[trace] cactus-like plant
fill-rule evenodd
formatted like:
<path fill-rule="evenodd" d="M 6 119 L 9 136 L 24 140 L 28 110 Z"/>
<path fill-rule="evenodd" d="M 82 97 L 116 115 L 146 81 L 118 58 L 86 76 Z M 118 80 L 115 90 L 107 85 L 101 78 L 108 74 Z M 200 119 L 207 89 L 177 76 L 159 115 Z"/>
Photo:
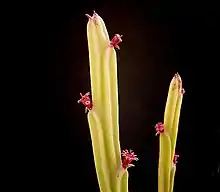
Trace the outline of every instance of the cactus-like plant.
<path fill-rule="evenodd" d="M 177 158 L 180 155 L 176 155 L 175 152 L 177 137 L 178 129 L 180 114 L 181 107 L 184 90 L 182 87 L 182 81 L 180 76 L 177 72 L 174 76 L 170 84 L 164 116 L 164 124 L 160 122 L 155 125 L 156 135 L 160 133 L 160 139 L 159 156 L 158 179 L 158 192 L 172 192 L 174 185 L 174 180 L 176 169 Z"/>
<path fill-rule="evenodd" d="M 81 94 L 81 99 L 78 101 L 84 104 L 88 113 L 88 119 L 90 130 L 94 157 L 97 176 L 100 189 L 101 192 L 128 192 L 128 175 L 127 168 L 132 166 L 131 162 L 134 160 L 138 160 L 134 152 L 126 150 L 121 152 L 119 138 L 118 106 L 118 96 L 117 73 L 117 61 L 115 48 L 119 49 L 119 44 L 121 41 L 121 35 L 116 34 L 110 42 L 109 37 L 104 21 L 95 11 L 92 16 L 85 14 L 89 18 L 87 26 L 87 34 L 89 51 L 90 71 L 92 102 L 88 92 L 84 95 Z M 120 159 L 122 155 L 123 159 Z"/>
<path fill-rule="evenodd" d="M 117 64 L 117 60 L 116 53 L 114 48 L 120 49 L 118 44 L 122 41 L 121 35 L 116 34 L 110 42 L 109 37 L 104 21 L 95 11 L 92 16 L 85 14 L 88 18 L 87 30 L 87 34 L 89 51 L 90 71 L 91 88 L 92 94 L 92 100 L 89 92 L 84 95 L 80 93 L 81 99 L 77 102 L 84 104 L 88 117 L 88 121 L 90 129 L 94 159 L 99 186 L 101 192 L 128 192 L 128 168 L 134 166 L 131 162 L 138 159 L 132 150 L 124 150 L 121 152 L 119 137 L 118 106 Z M 158 192 L 172 192 L 173 190 L 174 180 L 176 168 L 176 160 L 178 156 L 175 152 L 179 120 L 180 112 L 184 90 L 182 88 L 182 82 L 179 74 L 175 74 L 170 84 L 164 117 L 164 124 L 160 122 L 155 125 L 156 135 L 160 133 L 160 149 L 158 175 Z"/>

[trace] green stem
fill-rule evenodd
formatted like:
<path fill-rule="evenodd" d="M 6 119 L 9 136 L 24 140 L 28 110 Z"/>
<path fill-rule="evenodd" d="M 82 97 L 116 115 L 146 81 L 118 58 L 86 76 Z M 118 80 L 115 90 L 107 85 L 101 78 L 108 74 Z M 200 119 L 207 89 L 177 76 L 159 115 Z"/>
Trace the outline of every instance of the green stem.
<path fill-rule="evenodd" d="M 128 192 L 128 182 L 129 174 L 127 170 L 126 170 L 123 175 L 121 179 L 121 191 L 119 192 Z"/>
<path fill-rule="evenodd" d="M 174 164 L 171 170 L 170 179 L 170 192 L 173 192 L 174 186 L 175 177 L 176 167 Z"/>
<path fill-rule="evenodd" d="M 172 131 L 171 135 L 172 141 L 172 146 L 171 150 L 172 158 L 173 160 L 175 153 L 176 143 L 178 134 L 178 130 L 180 115 L 182 102 L 183 96 L 179 91 L 179 95 L 176 107 L 175 114 L 174 118 Z"/>
<path fill-rule="evenodd" d="M 159 160 L 158 177 L 158 192 L 169 192 L 170 176 L 170 165 L 171 147 L 171 141 L 169 135 L 165 132 L 160 134 L 160 145 Z"/>
<path fill-rule="evenodd" d="M 90 129 L 90 133 L 92 142 L 93 153 L 94 155 L 94 159 L 96 170 L 98 181 L 100 187 L 100 191 L 103 192 L 111 192 L 109 178 L 109 171 L 106 156 L 106 148 L 102 146 L 105 146 L 105 142 L 104 140 L 102 127 L 98 118 L 94 111 L 90 111 L 88 114 L 88 120 Z"/>
<path fill-rule="evenodd" d="M 94 123 L 90 123 L 91 135 L 93 131 L 98 124 L 100 125 L 98 131 L 102 133 L 102 145 L 98 146 L 96 142 L 93 142 L 93 148 L 95 152 L 97 147 L 101 149 L 103 157 L 95 158 L 96 164 L 99 168 L 99 164 L 103 164 L 104 175 L 100 174 L 97 170 L 98 177 L 104 176 L 108 182 L 104 182 L 101 178 L 100 181 L 100 185 L 108 184 L 107 190 L 110 190 L 112 192 L 119 192 L 120 181 L 117 177 L 117 168 L 121 163 L 121 159 L 119 139 L 118 111 L 118 101 L 117 78 L 117 63 L 116 56 L 114 48 L 109 46 L 109 38 L 103 20 L 98 15 L 92 19 L 90 19 L 87 28 L 89 49 L 90 55 L 90 67 L 91 81 L 93 104 L 93 108 L 90 112 L 94 119 L 99 119 Z M 92 136 L 93 141 L 95 137 Z"/>

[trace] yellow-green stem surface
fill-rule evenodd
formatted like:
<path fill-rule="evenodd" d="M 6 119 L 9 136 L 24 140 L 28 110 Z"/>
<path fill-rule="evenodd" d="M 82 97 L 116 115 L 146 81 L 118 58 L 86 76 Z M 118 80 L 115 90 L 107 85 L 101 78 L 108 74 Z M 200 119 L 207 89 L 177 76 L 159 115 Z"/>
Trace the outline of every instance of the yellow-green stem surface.
<path fill-rule="evenodd" d="M 158 192 L 171 192 L 175 174 L 175 172 L 173 172 L 173 159 L 175 150 L 178 127 L 180 111 L 182 100 L 182 94 L 180 94 L 180 90 L 182 87 L 182 83 L 179 74 L 175 74 L 170 84 L 168 94 L 165 110 L 164 117 L 164 133 L 160 133 L 160 151 L 159 158 L 158 179 Z"/>
<path fill-rule="evenodd" d="M 95 164 L 99 184 L 101 192 L 120 192 L 120 181 L 117 177 L 118 168 L 121 164 L 121 153 L 119 138 L 118 111 L 118 98 L 117 75 L 117 60 L 114 48 L 109 46 L 109 40 L 108 33 L 103 20 L 100 16 L 97 15 L 89 20 L 87 26 L 87 33 L 89 50 L 90 70 L 91 88 L 92 92 L 93 108 L 88 114 L 88 118 L 92 141 Z"/>

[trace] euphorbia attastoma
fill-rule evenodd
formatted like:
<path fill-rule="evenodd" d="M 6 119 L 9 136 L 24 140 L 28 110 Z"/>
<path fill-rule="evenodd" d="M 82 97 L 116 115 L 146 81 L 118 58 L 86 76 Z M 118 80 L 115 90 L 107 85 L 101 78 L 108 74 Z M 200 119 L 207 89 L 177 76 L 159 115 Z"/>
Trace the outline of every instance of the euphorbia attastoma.
<path fill-rule="evenodd" d="M 180 113 L 183 95 L 185 92 L 182 86 L 182 81 L 180 76 L 177 72 L 173 78 L 170 84 L 164 116 L 164 124 L 160 122 L 155 125 L 156 135 L 160 134 L 159 162 L 158 173 L 158 192 L 172 192 L 174 185 L 174 180 L 176 169 L 177 158 L 180 155 L 176 155 L 175 152 L 177 137 L 179 123 Z"/>
<path fill-rule="evenodd" d="M 101 192 L 128 192 L 128 173 L 127 169 L 134 166 L 131 162 L 139 160 L 132 150 L 125 150 L 121 151 L 119 138 L 118 93 L 117 64 L 117 59 L 115 49 L 120 49 L 119 45 L 122 41 L 122 35 L 116 34 L 113 36 L 112 40 L 110 40 L 104 21 L 95 11 L 92 16 L 85 14 L 88 18 L 87 28 L 87 32 L 89 55 L 90 74 L 91 86 L 91 98 L 89 91 L 84 95 L 80 93 L 81 98 L 77 101 L 85 106 L 87 114 L 92 143 L 94 159 L 99 186 Z M 158 192 L 172 192 L 177 160 L 178 155 L 175 154 L 176 143 L 182 98 L 184 91 L 182 88 L 182 81 L 178 73 L 173 78 L 170 85 L 164 116 L 164 123 L 160 122 L 155 125 L 156 135 L 160 135 L 160 152 L 158 174 Z"/>
<path fill-rule="evenodd" d="M 88 18 L 87 33 L 89 53 L 91 85 L 91 99 L 88 92 L 84 95 L 80 94 L 81 98 L 78 102 L 80 102 L 86 107 L 92 142 L 96 171 L 101 192 L 128 192 L 128 175 L 127 168 L 132 166 L 131 162 L 138 159 L 132 151 L 125 150 L 121 152 L 119 137 L 118 108 L 118 94 L 117 63 L 117 59 L 115 49 L 120 49 L 118 44 L 122 42 L 121 35 L 117 34 L 110 40 L 104 21 L 95 11 L 92 16 L 85 14 Z"/>

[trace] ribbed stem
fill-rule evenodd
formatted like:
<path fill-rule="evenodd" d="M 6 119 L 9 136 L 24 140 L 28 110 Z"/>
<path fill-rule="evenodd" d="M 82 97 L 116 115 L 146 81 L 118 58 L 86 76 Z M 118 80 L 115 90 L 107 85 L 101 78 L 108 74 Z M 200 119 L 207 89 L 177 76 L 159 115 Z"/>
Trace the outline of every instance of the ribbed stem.
<path fill-rule="evenodd" d="M 90 111 L 88 116 L 93 148 L 95 164 L 96 165 L 97 175 L 99 179 L 100 190 L 108 190 L 102 192 L 120 192 L 120 181 L 117 177 L 117 170 L 121 163 L 120 145 L 119 138 L 118 111 L 118 99 L 117 76 L 117 60 L 114 48 L 110 47 L 108 34 L 103 19 L 96 14 L 94 14 L 89 20 L 87 27 L 88 40 L 90 60 L 90 72 L 92 93 L 93 105 L 93 109 Z M 98 133 L 100 142 L 94 141 L 98 137 L 94 135 Z M 101 167 L 103 170 L 99 171 Z M 102 177 L 105 177 L 105 181 Z"/>
<path fill-rule="evenodd" d="M 128 184 L 129 174 L 127 170 L 123 173 L 123 175 L 121 179 L 121 192 L 128 192 Z"/>
<path fill-rule="evenodd" d="M 171 147 L 171 141 L 169 136 L 167 133 L 163 133 L 161 134 L 160 135 L 160 146 L 159 159 L 158 176 L 158 192 L 169 192 L 170 178 L 170 165 Z"/>
<path fill-rule="evenodd" d="M 179 75 L 175 74 L 170 84 L 168 94 L 165 110 L 164 117 L 164 128 L 165 132 L 160 134 L 160 149 L 159 160 L 158 181 L 158 192 L 170 192 L 170 182 L 171 166 L 173 159 L 173 152 L 172 148 L 173 140 L 172 136 L 173 132 L 173 128 L 176 110 L 177 104 L 178 99 L 180 91 L 180 83 Z"/>
<path fill-rule="evenodd" d="M 173 192 L 174 186 L 175 177 L 176 167 L 174 164 L 171 170 L 170 179 L 170 192 Z"/>

